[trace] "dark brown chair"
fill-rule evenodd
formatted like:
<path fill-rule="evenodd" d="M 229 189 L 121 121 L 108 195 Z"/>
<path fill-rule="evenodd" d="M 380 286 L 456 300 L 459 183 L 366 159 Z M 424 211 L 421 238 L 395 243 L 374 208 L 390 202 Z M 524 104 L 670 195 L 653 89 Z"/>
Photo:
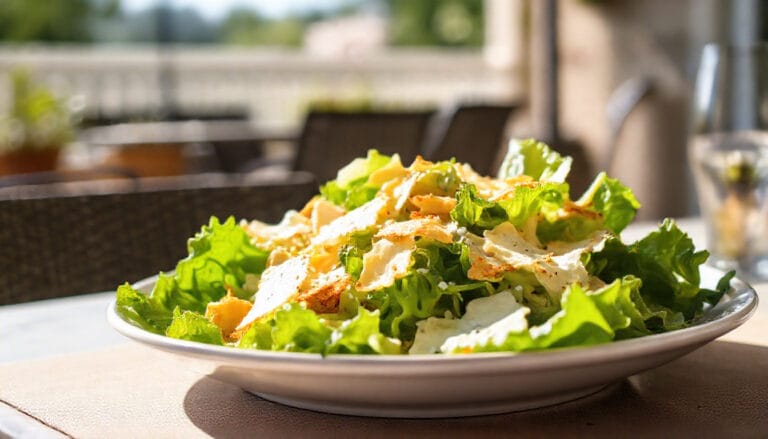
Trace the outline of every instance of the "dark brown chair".
<path fill-rule="evenodd" d="M 434 128 L 431 132 L 424 150 L 424 157 L 430 160 L 447 160 L 453 158 L 460 162 L 470 163 L 474 170 L 483 175 L 490 175 L 496 172 L 496 163 L 503 140 L 505 130 L 509 117 L 519 106 L 511 104 L 509 105 L 460 105 L 443 117 L 437 119 Z"/>
<path fill-rule="evenodd" d="M 299 141 L 296 155 L 293 164 L 293 170 L 312 172 L 321 183 L 335 178 L 338 170 L 355 158 L 365 156 L 368 149 L 376 149 L 382 153 L 388 154 L 399 153 L 404 164 L 409 164 L 421 150 L 426 130 L 433 113 L 432 111 L 388 112 L 341 112 L 309 111 Z"/>
<path fill-rule="evenodd" d="M 301 207 L 316 191 L 317 186 L 310 174 L 298 173 L 279 181 L 255 182 L 178 177 L 155 180 L 155 183 L 145 184 L 137 191 L 130 187 L 109 193 L 53 196 L 44 196 L 40 186 L 31 187 L 31 192 L 23 194 L 18 187 L 11 198 L 0 200 L 0 305 L 91 292 L 110 290 L 127 281 L 131 282 L 174 268 L 177 261 L 186 255 L 186 241 L 215 215 L 223 220 L 230 216 L 240 219 L 259 219 L 271 222 L 277 221 L 287 209 Z"/>

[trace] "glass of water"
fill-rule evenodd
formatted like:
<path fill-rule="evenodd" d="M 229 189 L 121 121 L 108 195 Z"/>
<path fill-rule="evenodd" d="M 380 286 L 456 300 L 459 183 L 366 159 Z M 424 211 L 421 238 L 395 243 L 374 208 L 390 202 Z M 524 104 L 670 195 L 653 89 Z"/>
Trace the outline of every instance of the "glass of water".
<path fill-rule="evenodd" d="M 752 280 L 768 280 L 768 43 L 746 46 L 707 45 L 703 51 L 695 89 L 692 133 L 690 138 L 689 155 L 696 184 L 701 214 L 705 222 L 712 264 L 723 269 L 737 269 L 740 275 Z"/>

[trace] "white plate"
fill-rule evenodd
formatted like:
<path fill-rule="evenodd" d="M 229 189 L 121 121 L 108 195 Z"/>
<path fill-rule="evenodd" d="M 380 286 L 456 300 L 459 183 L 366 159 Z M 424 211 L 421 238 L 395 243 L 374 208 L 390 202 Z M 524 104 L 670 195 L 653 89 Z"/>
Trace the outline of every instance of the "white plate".
<path fill-rule="evenodd" d="M 568 348 L 519 354 L 493 353 L 461 355 L 378 356 L 305 354 L 236 349 L 174 339 L 150 333 L 129 323 L 117 314 L 113 302 L 106 313 L 110 324 L 123 335 L 146 345 L 174 354 L 195 370 L 240 387 L 266 399 L 292 406 L 324 412 L 353 415 L 388 417 L 448 417 L 493 414 L 552 405 L 594 393 L 607 385 L 639 372 L 656 367 L 686 354 L 741 325 L 756 309 L 757 297 L 753 289 L 741 280 L 733 279 L 731 292 L 691 327 L 676 331 L 589 347 Z M 722 273 L 707 267 L 702 267 L 703 286 L 712 288 Z M 151 289 L 153 279 L 136 284 L 144 291 Z"/>

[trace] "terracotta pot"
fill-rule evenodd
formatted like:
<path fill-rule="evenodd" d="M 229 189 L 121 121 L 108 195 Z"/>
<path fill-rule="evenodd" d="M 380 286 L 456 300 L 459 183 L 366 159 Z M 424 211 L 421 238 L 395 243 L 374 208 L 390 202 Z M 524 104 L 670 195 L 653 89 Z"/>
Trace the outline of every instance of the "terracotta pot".
<path fill-rule="evenodd" d="M 60 152 L 60 148 L 46 148 L 48 149 L 25 150 L 2 152 L 0 154 L 0 175 L 6 175 L 50 171 L 56 169 Z"/>

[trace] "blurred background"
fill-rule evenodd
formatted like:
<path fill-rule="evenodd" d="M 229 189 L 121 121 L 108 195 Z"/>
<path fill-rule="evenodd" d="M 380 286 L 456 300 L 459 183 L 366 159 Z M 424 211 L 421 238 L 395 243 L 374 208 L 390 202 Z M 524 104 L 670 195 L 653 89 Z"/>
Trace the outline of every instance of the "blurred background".
<path fill-rule="evenodd" d="M 602 168 L 631 186 L 644 205 L 638 217 L 648 219 L 696 213 L 686 156 L 692 89 L 702 47 L 709 42 L 747 42 L 761 40 L 765 9 L 757 0 L 556 0 L 0 0 L 0 175 L 0 188 L 99 178 L 138 178 L 195 175 L 269 176 L 286 171 L 310 171 L 320 182 L 341 164 L 373 147 L 411 157 L 418 153 L 434 159 L 457 157 L 484 173 L 493 173 L 508 138 L 535 136 L 577 159 L 571 183 L 578 191 Z M 29 165 L 22 156 L 34 156 Z"/>

